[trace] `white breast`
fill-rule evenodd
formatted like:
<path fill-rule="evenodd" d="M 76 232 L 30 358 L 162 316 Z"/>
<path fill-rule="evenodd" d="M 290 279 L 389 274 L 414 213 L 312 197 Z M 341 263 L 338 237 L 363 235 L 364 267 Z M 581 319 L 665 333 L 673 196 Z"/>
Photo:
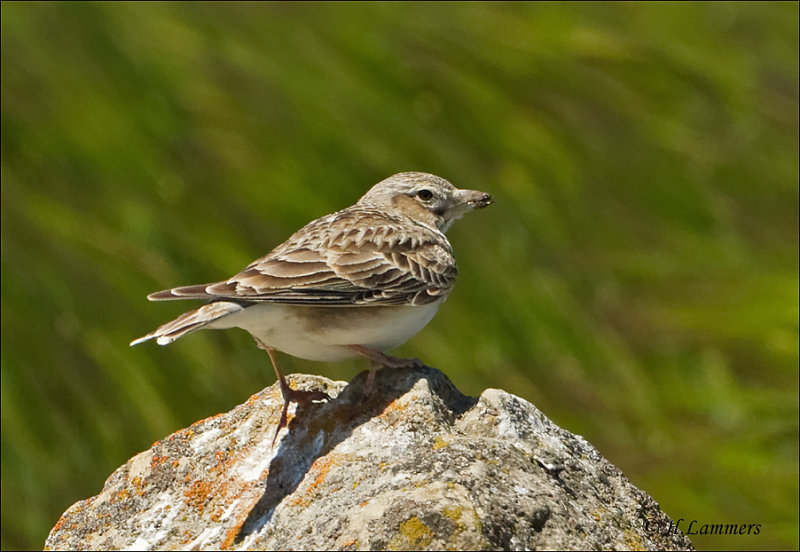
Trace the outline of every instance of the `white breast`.
<path fill-rule="evenodd" d="M 358 356 L 345 345 L 359 345 L 378 351 L 387 351 L 404 343 L 423 328 L 434 317 L 444 298 L 430 304 L 417 306 L 353 307 L 312 307 L 278 304 L 260 303 L 250 306 L 239 312 L 213 322 L 209 327 L 220 329 L 235 327 L 243 328 L 267 345 L 290 355 L 308 360 L 333 361 Z"/>

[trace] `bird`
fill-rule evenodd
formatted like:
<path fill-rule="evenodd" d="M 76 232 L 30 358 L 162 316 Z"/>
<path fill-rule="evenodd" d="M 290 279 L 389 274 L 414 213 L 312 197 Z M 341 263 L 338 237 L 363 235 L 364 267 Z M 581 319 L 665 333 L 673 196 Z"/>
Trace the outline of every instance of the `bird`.
<path fill-rule="evenodd" d="M 495 201 L 487 192 L 457 188 L 444 178 L 424 172 L 401 172 L 376 183 L 353 205 L 308 223 L 282 243 L 226 281 L 170 288 L 147 295 L 150 301 L 203 300 L 207 303 L 184 314 L 131 342 L 132 346 L 154 339 L 163 346 L 199 329 L 243 328 L 269 356 L 285 402 L 272 445 L 286 423 L 289 404 L 329 399 L 324 392 L 294 390 L 287 382 L 279 366 L 275 351 L 311 361 L 335 361 L 362 356 L 371 361 L 365 391 L 371 390 L 378 367 L 400 367 L 420 363 L 415 359 L 397 358 L 384 353 L 406 342 L 430 322 L 453 288 L 458 271 L 452 247 L 445 234 L 454 221 L 470 211 L 487 207 Z"/>

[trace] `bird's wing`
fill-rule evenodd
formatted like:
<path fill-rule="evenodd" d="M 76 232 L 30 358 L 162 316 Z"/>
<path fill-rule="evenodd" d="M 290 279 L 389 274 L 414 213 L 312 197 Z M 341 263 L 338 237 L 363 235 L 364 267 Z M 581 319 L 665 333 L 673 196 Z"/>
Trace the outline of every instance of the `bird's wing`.
<path fill-rule="evenodd" d="M 264 257 L 255 261 L 238 274 L 224 282 L 176 288 L 151 294 L 151 300 L 200 298 L 271 302 L 304 305 L 353 306 L 360 305 L 415 305 L 429 303 L 447 295 L 453 287 L 457 271 L 450 244 L 442 233 L 430 227 L 364 207 L 352 207 L 311 222 Z"/>

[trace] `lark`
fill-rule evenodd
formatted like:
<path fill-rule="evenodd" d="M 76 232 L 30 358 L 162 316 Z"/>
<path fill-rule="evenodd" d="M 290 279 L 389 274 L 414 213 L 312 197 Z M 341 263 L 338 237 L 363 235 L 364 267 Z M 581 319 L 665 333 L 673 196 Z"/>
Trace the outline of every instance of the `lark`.
<path fill-rule="evenodd" d="M 226 281 L 178 287 L 149 294 L 150 301 L 195 299 L 207 302 L 132 342 L 131 346 L 153 339 L 162 346 L 199 329 L 242 328 L 251 334 L 258 346 L 268 353 L 285 401 L 275 437 L 286 424 L 289 403 L 327 399 L 324 392 L 292 390 L 278 366 L 276 351 L 312 361 L 336 361 L 360 355 L 370 360 L 370 371 L 364 388 L 371 389 L 377 368 L 406 366 L 417 361 L 389 356 L 385 352 L 403 344 L 429 323 L 453 288 L 457 273 L 453 250 L 445 234 L 454 221 L 473 209 L 486 207 L 494 201 L 488 193 L 457 188 L 441 177 L 421 172 L 397 173 L 373 186 L 356 204 L 308 223 L 275 249 Z"/>

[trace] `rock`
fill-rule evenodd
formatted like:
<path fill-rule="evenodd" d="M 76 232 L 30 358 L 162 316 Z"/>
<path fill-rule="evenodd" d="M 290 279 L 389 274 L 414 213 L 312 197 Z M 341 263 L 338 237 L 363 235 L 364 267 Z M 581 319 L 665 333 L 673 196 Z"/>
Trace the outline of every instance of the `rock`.
<path fill-rule="evenodd" d="M 693 549 L 689 540 L 677 531 L 660 508 L 582 438 L 559 428 L 528 402 L 501 390 L 488 389 L 478 399 L 463 396 L 440 371 L 427 367 L 380 371 L 373 394 L 364 396 L 365 372 L 348 385 L 312 375 L 290 376 L 294 388 L 324 390 L 334 399 L 290 409 L 290 423 L 271 447 L 282 400 L 277 385 L 264 390 L 229 412 L 202 420 L 159 441 L 112 473 L 100 494 L 75 504 L 64 513 L 46 540 L 46 549 L 635 549 Z"/>

